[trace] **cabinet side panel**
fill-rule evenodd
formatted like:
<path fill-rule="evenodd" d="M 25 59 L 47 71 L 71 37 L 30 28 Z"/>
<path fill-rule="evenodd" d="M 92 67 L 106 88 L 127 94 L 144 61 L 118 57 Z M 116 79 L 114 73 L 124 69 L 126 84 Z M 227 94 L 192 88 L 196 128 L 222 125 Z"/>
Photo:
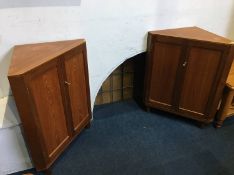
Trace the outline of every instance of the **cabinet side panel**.
<path fill-rule="evenodd" d="M 80 125 L 83 125 L 85 121 L 89 118 L 89 105 L 88 100 L 89 96 L 87 91 L 86 90 L 86 86 L 89 86 L 85 83 L 87 82 L 85 74 L 85 64 L 84 60 L 85 58 L 83 53 L 81 49 L 80 51 L 75 53 L 76 54 L 69 55 L 65 55 L 65 68 L 66 76 L 68 84 L 68 89 L 70 100 L 72 117 L 74 130 L 80 129 Z"/>
<path fill-rule="evenodd" d="M 217 72 L 219 67 L 221 56 L 222 55 L 221 51 L 202 48 L 191 47 L 189 55 L 185 74 L 184 83 L 182 87 L 181 100 L 180 98 L 179 108 L 183 110 L 193 112 L 201 115 L 205 114 L 209 98 L 211 94 L 210 93 L 212 89 L 217 76 Z"/>
<path fill-rule="evenodd" d="M 46 166 L 45 161 L 43 157 L 41 143 L 39 138 L 39 134 L 37 128 L 35 120 L 35 117 L 32 112 L 30 106 L 31 106 L 30 101 L 28 95 L 29 95 L 26 86 L 25 86 L 23 77 L 8 77 L 16 104 L 19 113 L 23 128 L 23 134 L 32 157 L 34 165 L 37 169 L 37 170 L 41 170 L 46 168 Z"/>
<path fill-rule="evenodd" d="M 152 56 L 152 64 L 151 77 L 149 91 L 149 101 L 165 105 L 171 106 L 173 102 L 173 91 L 175 87 L 176 78 L 177 74 L 177 70 L 179 65 L 182 48 L 182 46 L 174 44 L 156 42 L 154 45 Z"/>
<path fill-rule="evenodd" d="M 220 100 L 221 99 L 223 90 L 225 86 L 228 74 L 232 63 L 234 58 L 234 45 L 229 45 L 231 46 L 227 46 L 224 52 L 222 59 L 223 65 L 224 63 L 222 74 L 221 72 L 221 77 L 218 83 L 218 86 L 216 91 L 216 95 L 213 100 L 212 98 L 211 105 L 211 111 L 209 115 L 211 115 L 208 117 L 212 118 L 214 117 L 217 111 L 217 107 Z"/>
<path fill-rule="evenodd" d="M 66 125 L 66 121 L 65 112 L 62 100 L 60 84 L 59 83 L 58 69 L 56 65 L 52 65 L 45 70 L 40 70 L 40 72 L 35 72 L 30 78 L 30 83 L 29 81 L 31 95 L 36 107 L 35 109 L 37 114 L 37 118 L 38 124 L 40 128 L 43 139 L 47 152 L 48 158 L 51 158 L 56 155 L 59 150 L 68 142 L 69 136 L 68 130 Z"/>

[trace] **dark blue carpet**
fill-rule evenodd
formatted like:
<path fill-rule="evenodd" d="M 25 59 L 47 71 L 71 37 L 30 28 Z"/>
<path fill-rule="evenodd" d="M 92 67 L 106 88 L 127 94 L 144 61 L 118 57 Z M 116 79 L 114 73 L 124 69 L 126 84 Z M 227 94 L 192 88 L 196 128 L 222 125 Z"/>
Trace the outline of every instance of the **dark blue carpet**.
<path fill-rule="evenodd" d="M 145 112 L 133 101 L 122 102 L 95 107 L 94 112 L 94 119 L 90 129 L 85 130 L 72 144 L 69 148 L 54 165 L 53 170 L 53 175 L 229 175 L 234 174 L 234 119 L 227 120 L 222 128 L 216 129 L 211 125 L 202 129 L 197 126 L 194 121 L 182 119 L 180 117 L 157 111 L 150 113 Z M 18 175 L 23 173 L 15 173 Z"/>

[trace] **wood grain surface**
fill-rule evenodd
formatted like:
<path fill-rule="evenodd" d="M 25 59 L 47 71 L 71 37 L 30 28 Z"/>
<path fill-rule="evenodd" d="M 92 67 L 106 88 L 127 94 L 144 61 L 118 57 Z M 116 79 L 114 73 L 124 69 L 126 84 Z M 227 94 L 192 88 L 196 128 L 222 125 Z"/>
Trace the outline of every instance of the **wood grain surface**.
<path fill-rule="evenodd" d="M 155 103 L 158 103 L 162 105 L 166 105 L 171 106 L 173 101 L 173 95 L 175 86 L 176 76 L 177 71 L 181 54 L 181 47 L 180 45 L 161 43 L 155 43 L 154 47 L 153 56 L 154 58 L 152 62 L 152 68 L 151 73 L 153 76 L 150 83 L 149 91 L 150 97 L 149 95 L 149 100 Z"/>
<path fill-rule="evenodd" d="M 47 171 L 60 155 L 86 126 L 90 126 L 91 111 L 87 59 L 86 48 L 86 44 L 84 40 L 80 39 L 78 40 L 64 41 L 16 46 L 13 52 L 12 62 L 10 66 L 8 76 L 22 123 L 25 137 L 34 165 L 38 171 Z"/>
<path fill-rule="evenodd" d="M 80 53 L 72 55 L 66 55 L 65 58 L 64 65 L 65 63 L 66 81 L 66 85 L 68 88 L 71 107 L 72 117 L 74 130 L 77 130 L 80 126 L 89 116 L 89 111 L 87 97 L 88 93 L 86 91 L 86 84 L 85 69 L 84 56 L 82 52 L 80 52 Z"/>
<path fill-rule="evenodd" d="M 149 32 L 148 38 L 147 55 L 145 83 L 145 104 L 147 108 L 155 108 L 167 111 L 185 117 L 194 119 L 206 123 L 211 122 L 214 118 L 222 93 L 233 58 L 234 54 L 232 41 L 225 38 L 196 27 L 187 27 L 185 28 L 171 29 Z"/>

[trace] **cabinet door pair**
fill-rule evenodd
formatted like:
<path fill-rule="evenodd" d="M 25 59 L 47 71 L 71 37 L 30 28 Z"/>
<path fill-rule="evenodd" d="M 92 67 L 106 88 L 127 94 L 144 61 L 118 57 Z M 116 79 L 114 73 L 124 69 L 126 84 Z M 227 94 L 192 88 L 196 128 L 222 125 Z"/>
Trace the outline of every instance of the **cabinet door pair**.
<path fill-rule="evenodd" d="M 227 61 L 228 48 L 224 46 L 213 43 L 190 41 L 186 41 L 181 39 L 161 37 L 150 38 L 150 42 L 147 68 L 148 70 L 146 77 L 146 92 L 145 101 L 147 106 L 154 107 L 173 112 L 199 120 L 207 120 L 214 115 L 218 102 L 218 96 L 220 96 L 224 80 L 221 78 L 223 75 L 223 70 Z"/>
<path fill-rule="evenodd" d="M 33 104 L 32 106 L 37 125 L 41 143 L 44 150 L 44 156 L 48 158 L 48 162 L 52 161 L 65 147 L 71 140 L 73 136 L 80 132 L 80 131 L 87 123 L 90 119 L 89 90 L 86 57 L 86 50 L 82 47 L 77 47 L 62 55 L 55 58 L 35 69 L 27 75 L 28 88 L 31 100 Z"/>

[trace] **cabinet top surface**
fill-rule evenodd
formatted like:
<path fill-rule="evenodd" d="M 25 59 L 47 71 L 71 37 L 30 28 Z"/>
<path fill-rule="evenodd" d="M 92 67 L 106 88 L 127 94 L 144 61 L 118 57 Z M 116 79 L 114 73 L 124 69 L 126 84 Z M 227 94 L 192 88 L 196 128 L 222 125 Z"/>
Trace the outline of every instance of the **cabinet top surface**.
<path fill-rule="evenodd" d="M 210 32 L 195 26 L 193 27 L 186 27 L 182 28 L 170 29 L 154 31 L 149 32 L 149 33 L 154 35 L 155 34 L 159 35 L 170 36 L 174 37 L 190 39 L 195 40 L 205 41 L 217 43 L 226 44 L 230 44 L 234 43 L 232 41 L 228 39 Z"/>
<path fill-rule="evenodd" d="M 85 43 L 85 39 L 78 39 L 76 40 L 70 40 L 53 42 L 41 43 L 33 44 L 19 45 L 15 46 L 13 50 L 11 63 L 9 69 L 8 76 L 15 76 L 23 74 L 30 70 L 55 58 L 72 49 L 80 45 Z"/>

